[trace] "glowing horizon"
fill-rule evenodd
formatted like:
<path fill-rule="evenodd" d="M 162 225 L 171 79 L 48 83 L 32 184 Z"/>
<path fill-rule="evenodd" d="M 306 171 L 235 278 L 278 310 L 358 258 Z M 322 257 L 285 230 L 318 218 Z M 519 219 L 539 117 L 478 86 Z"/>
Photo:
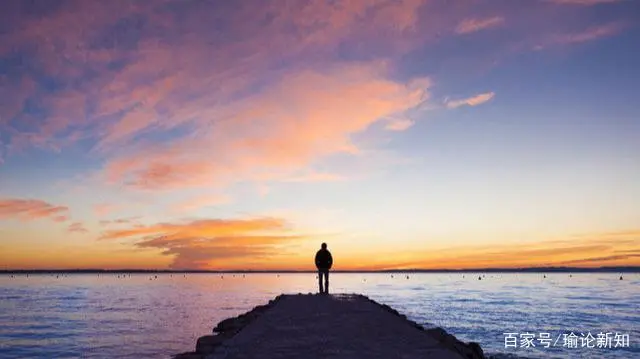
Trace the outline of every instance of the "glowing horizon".
<path fill-rule="evenodd" d="M 640 37 L 638 3 L 627 1 L 534 1 L 516 5 L 506 0 L 446 3 L 415 0 L 277 2 L 198 2 L 170 1 L 144 3 L 124 1 L 7 2 L 0 33 L 0 269 L 127 269 L 313 270 L 312 259 L 321 242 L 328 242 L 338 270 L 503 268 L 565 266 L 583 267 L 640 266 L 640 111 L 635 100 L 640 57 L 633 47 Z"/>

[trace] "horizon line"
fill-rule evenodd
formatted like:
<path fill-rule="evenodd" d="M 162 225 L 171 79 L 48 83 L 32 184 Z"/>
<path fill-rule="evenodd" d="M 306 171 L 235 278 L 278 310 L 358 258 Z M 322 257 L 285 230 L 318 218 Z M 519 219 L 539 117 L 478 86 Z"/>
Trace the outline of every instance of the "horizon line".
<path fill-rule="evenodd" d="M 563 267 L 553 266 L 551 267 L 531 267 L 509 268 L 494 267 L 486 268 L 454 269 L 431 269 L 413 268 L 409 269 L 355 270 L 332 270 L 333 273 L 438 273 L 455 272 L 640 272 L 640 266 L 612 266 L 590 267 Z M 78 268 L 74 269 L 0 269 L 0 274 L 25 273 L 120 273 L 124 272 L 133 273 L 314 273 L 318 270 L 305 269 L 297 270 L 276 269 L 270 270 L 240 269 L 213 270 L 201 269 L 132 269 L 128 268 L 112 269 L 89 268 L 85 269 Z"/>

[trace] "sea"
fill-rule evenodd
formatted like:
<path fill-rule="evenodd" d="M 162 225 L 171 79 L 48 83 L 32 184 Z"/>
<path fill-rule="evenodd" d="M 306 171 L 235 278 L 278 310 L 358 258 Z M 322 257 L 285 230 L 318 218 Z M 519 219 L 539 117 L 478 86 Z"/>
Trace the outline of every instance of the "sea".
<path fill-rule="evenodd" d="M 70 274 L 0 274 L 0 358 L 169 358 L 174 354 L 194 350 L 197 338 L 212 333 L 212 329 L 219 321 L 245 312 L 283 293 L 308 293 L 318 291 L 315 273 L 96 273 Z M 640 358 L 640 273 L 472 273 L 451 272 L 447 273 L 331 273 L 331 293 L 359 293 L 392 307 L 425 327 L 441 327 L 461 340 L 478 342 L 487 356 L 498 358 Z"/>

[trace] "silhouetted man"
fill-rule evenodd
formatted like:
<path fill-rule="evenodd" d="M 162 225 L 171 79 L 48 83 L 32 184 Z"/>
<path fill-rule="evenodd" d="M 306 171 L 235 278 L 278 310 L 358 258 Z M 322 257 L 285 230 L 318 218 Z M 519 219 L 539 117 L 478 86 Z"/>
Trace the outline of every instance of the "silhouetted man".
<path fill-rule="evenodd" d="M 331 253 L 327 249 L 327 244 L 322 242 L 321 248 L 316 254 L 315 259 L 315 263 L 318 270 L 319 289 L 320 293 L 328 293 L 329 283 L 329 270 L 332 266 L 333 261 Z M 324 291 L 323 288 L 323 275 L 324 277 Z"/>

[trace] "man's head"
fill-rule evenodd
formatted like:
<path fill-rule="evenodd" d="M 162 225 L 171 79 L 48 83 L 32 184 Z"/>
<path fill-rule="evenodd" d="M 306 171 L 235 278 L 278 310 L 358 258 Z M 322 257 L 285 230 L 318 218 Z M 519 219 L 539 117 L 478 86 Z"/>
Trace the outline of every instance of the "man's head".
<path fill-rule="evenodd" d="M 321 246 L 322 249 L 326 249 L 327 248 L 327 244 L 326 243 L 322 243 Z"/>

